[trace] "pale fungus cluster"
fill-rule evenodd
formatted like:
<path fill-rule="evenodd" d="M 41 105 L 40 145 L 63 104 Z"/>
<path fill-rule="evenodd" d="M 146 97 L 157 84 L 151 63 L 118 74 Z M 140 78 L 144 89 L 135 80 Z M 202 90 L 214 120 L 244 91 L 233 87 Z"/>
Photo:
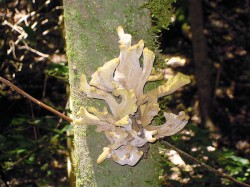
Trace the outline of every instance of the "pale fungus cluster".
<path fill-rule="evenodd" d="M 127 165 L 134 166 L 140 160 L 144 153 L 143 151 L 147 144 L 155 142 L 157 139 L 172 135 L 180 131 L 188 123 L 188 117 L 183 111 L 177 115 L 170 113 L 164 113 L 166 120 L 165 124 L 158 126 L 152 124 L 153 118 L 157 115 L 160 110 L 159 105 L 157 101 L 159 97 L 171 94 L 179 88 L 191 82 L 189 77 L 180 73 L 169 78 L 166 83 L 151 91 L 144 93 L 144 87 L 147 82 L 161 79 L 164 76 L 156 73 L 153 67 L 155 56 L 153 52 L 144 47 L 143 39 L 131 47 L 131 34 L 125 34 L 122 27 L 118 27 L 117 31 L 120 39 L 120 53 L 119 58 L 116 58 L 106 63 L 93 74 L 88 84 L 85 74 L 81 76 L 81 81 L 80 90 L 86 94 L 90 98 L 95 98 L 103 100 L 107 103 L 109 109 L 106 107 L 101 111 L 93 107 L 88 108 L 82 107 L 77 114 L 78 118 L 73 122 L 78 125 L 97 125 L 96 131 L 104 133 L 111 143 L 102 149 L 104 150 L 97 160 L 97 163 L 102 163 L 106 158 L 111 158 L 120 165 Z M 141 66 L 139 60 L 143 53 L 143 61 Z"/>

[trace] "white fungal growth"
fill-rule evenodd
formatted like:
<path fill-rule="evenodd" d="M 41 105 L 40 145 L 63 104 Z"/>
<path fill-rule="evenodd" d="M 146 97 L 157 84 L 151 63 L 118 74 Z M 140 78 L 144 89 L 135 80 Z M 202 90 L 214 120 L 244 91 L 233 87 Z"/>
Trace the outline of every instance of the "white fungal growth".
<path fill-rule="evenodd" d="M 80 90 L 86 94 L 90 98 L 102 99 L 106 102 L 110 110 L 105 107 L 102 112 L 93 107 L 87 108 L 81 107 L 77 114 L 78 118 L 73 122 L 77 125 L 97 125 L 96 131 L 104 133 L 111 143 L 104 148 L 96 163 L 102 163 L 106 158 L 111 158 L 120 165 L 127 165 L 134 166 L 141 158 L 144 153 L 141 148 L 148 143 L 153 143 L 158 139 L 166 136 L 170 136 L 180 131 L 188 123 L 188 118 L 183 111 L 177 115 L 170 113 L 163 113 L 166 119 L 166 123 L 159 126 L 155 126 L 151 124 L 153 118 L 157 115 L 160 110 L 159 105 L 157 102 L 158 98 L 172 93 L 186 84 L 190 83 L 189 77 L 179 73 L 175 76 L 170 77 L 166 83 L 151 91 L 145 94 L 143 90 L 147 81 L 155 81 L 164 77 L 159 73 L 156 73 L 153 68 L 153 64 L 155 57 L 154 53 L 148 49 L 144 47 L 143 39 L 131 47 L 131 34 L 125 34 L 122 27 L 118 27 L 117 31 L 120 39 L 120 53 L 119 58 L 116 58 L 106 63 L 93 74 L 88 84 L 85 74 L 81 76 Z M 143 62 L 141 68 L 139 60 L 143 55 Z M 117 97 L 121 100 L 117 103 Z"/>

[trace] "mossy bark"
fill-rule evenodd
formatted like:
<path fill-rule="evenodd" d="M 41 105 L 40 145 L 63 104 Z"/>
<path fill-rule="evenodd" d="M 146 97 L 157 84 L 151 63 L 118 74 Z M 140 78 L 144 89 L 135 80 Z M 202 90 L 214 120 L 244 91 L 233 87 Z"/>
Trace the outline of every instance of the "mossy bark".
<path fill-rule="evenodd" d="M 74 0 L 64 0 L 64 10 L 66 35 L 67 53 L 69 64 L 69 79 L 71 95 L 71 103 L 72 117 L 73 119 L 80 106 L 89 106 L 93 105 L 98 106 L 102 109 L 103 103 L 96 100 L 89 100 L 84 94 L 79 91 L 79 84 L 80 76 L 84 73 L 88 77 L 106 62 L 119 55 L 118 40 L 116 29 L 120 24 L 125 31 L 133 36 L 133 41 L 136 42 L 140 39 L 144 39 L 146 46 L 153 46 L 153 38 L 150 29 L 149 12 L 140 8 L 142 0 L 133 1 L 131 0 L 122 0 L 116 1 L 108 0 L 104 1 L 98 0 L 94 1 Z M 152 146 L 147 159 L 143 159 L 139 164 L 134 167 L 125 166 L 121 166 L 115 163 L 111 160 L 107 160 L 103 163 L 97 166 L 96 161 L 104 146 L 108 144 L 107 138 L 100 133 L 96 133 L 93 128 L 82 126 L 74 126 L 74 162 L 76 178 L 76 186 L 98 186 L 105 187 L 134 186 L 138 187 L 157 186 L 159 167 L 157 160 L 158 156 L 157 149 Z"/>

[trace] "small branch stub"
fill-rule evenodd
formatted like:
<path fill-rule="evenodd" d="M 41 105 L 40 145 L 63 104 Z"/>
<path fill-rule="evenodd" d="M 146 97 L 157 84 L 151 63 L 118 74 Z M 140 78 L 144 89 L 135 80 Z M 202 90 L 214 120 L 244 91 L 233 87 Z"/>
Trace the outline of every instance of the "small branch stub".
<path fill-rule="evenodd" d="M 152 143 L 161 138 L 172 135 L 180 131 L 187 123 L 189 118 L 183 111 L 177 115 L 170 113 L 164 113 L 166 120 L 165 124 L 158 126 L 151 124 L 153 118 L 157 115 L 160 110 L 159 105 L 157 102 L 158 98 L 172 93 L 186 84 L 190 83 L 189 77 L 180 73 L 174 76 L 170 77 L 166 83 L 147 93 L 144 93 L 144 86 L 149 81 L 155 81 L 153 65 L 155 57 L 154 53 L 150 50 L 144 47 L 143 39 L 131 47 L 131 35 L 124 33 L 123 27 L 118 27 L 117 31 L 120 39 L 120 53 L 119 58 L 116 58 L 106 63 L 93 74 L 89 83 L 88 82 L 85 75 L 81 76 L 80 90 L 86 94 L 90 98 L 94 98 L 104 100 L 107 104 L 110 110 L 110 114 L 105 107 L 102 112 L 93 107 L 89 108 L 81 107 L 77 114 L 78 118 L 73 123 L 77 125 L 97 125 L 96 131 L 104 133 L 111 143 L 103 148 L 103 152 L 98 158 L 97 163 L 102 163 L 106 158 L 111 158 L 120 165 L 127 165 L 134 166 L 142 158 L 143 154 L 142 147 L 147 147 L 147 143 Z M 139 60 L 142 55 L 143 61 L 141 68 Z M 158 79 L 164 77 L 157 75 Z M 118 97 L 119 102 L 116 101 Z"/>

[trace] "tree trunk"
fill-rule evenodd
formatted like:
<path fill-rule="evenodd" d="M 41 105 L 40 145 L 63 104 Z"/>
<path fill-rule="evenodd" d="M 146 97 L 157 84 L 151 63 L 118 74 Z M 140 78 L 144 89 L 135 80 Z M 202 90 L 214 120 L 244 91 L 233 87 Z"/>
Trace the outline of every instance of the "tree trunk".
<path fill-rule="evenodd" d="M 71 106 L 72 118 L 74 119 L 77 112 L 81 106 L 89 106 L 93 105 L 102 108 L 103 104 L 94 100 L 90 100 L 79 91 L 79 84 L 80 76 L 84 73 L 88 78 L 100 67 L 106 62 L 114 58 L 119 56 L 118 37 L 115 29 L 121 24 L 125 31 L 133 36 L 133 41 L 136 42 L 140 39 L 144 39 L 146 46 L 152 45 L 153 41 L 152 35 L 149 33 L 150 27 L 150 19 L 149 14 L 146 10 L 139 8 L 143 0 L 131 1 L 124 1 L 126 0 L 116 1 L 108 0 L 104 1 L 64 0 L 64 9 L 66 36 L 67 53 L 69 64 L 69 79 L 71 95 Z M 75 169 L 76 181 L 76 186 L 122 186 L 126 187 L 131 186 L 142 187 L 151 186 L 157 186 L 158 176 L 157 160 L 158 150 L 155 148 L 151 149 L 147 159 L 142 160 L 135 167 L 121 166 L 115 163 L 111 160 L 107 160 L 98 166 L 95 161 L 102 152 L 102 148 L 109 143 L 107 138 L 100 134 L 95 132 L 93 128 L 74 125 L 74 153 L 73 157 Z"/>
<path fill-rule="evenodd" d="M 207 52 L 206 40 L 203 31 L 203 17 L 202 4 L 202 0 L 190 0 L 189 13 L 190 22 L 192 34 L 193 55 L 194 55 L 195 70 L 198 92 L 199 106 L 202 124 L 207 127 L 212 131 L 216 130 L 210 118 L 210 113 L 212 106 L 212 94 L 211 71 L 211 64 L 208 59 Z"/>

